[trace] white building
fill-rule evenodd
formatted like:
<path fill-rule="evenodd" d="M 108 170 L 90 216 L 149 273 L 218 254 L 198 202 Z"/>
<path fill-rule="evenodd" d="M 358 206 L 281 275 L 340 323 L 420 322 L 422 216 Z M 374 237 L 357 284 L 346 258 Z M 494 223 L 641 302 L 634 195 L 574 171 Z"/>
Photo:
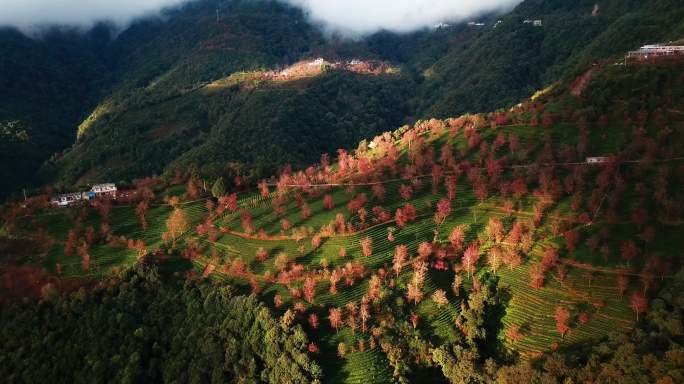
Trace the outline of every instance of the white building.
<path fill-rule="evenodd" d="M 83 201 L 84 197 L 83 193 L 78 192 L 76 193 L 70 193 L 66 194 L 58 195 L 54 197 L 50 201 L 52 205 L 63 207 L 71 206 Z"/>
<path fill-rule="evenodd" d="M 608 157 L 587 157 L 586 159 L 586 163 L 591 165 L 607 163 L 611 159 Z"/>
<path fill-rule="evenodd" d="M 533 19 L 527 19 L 522 22 L 525 24 L 531 24 L 535 27 L 542 27 L 543 25 L 543 21 L 539 19 L 531 20 Z"/>
<path fill-rule="evenodd" d="M 663 57 L 678 55 L 684 55 L 684 46 L 681 46 L 653 44 L 654 45 L 647 45 L 643 46 L 638 50 L 629 52 L 627 58 L 629 59 L 646 60 L 644 59 Z"/>
<path fill-rule="evenodd" d="M 91 196 L 97 197 L 102 196 L 107 196 L 114 197 L 116 196 L 117 188 L 114 183 L 108 183 L 95 185 L 90 189 L 92 190 L 88 194 L 89 198 Z"/>

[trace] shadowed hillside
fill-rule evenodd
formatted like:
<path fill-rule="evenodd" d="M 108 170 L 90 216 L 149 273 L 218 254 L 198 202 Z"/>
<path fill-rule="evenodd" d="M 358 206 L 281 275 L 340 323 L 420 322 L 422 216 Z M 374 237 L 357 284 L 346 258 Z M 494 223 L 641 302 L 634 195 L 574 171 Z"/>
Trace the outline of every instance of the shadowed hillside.
<path fill-rule="evenodd" d="M 241 177 L 251 180 L 268 175 L 285 162 L 301 167 L 325 152 L 354 145 L 357 141 L 419 118 L 445 117 L 512 106 L 560 78 L 575 78 L 595 60 L 617 60 L 626 51 L 647 43 L 672 40 L 682 37 L 682 5 L 672 0 L 626 1 L 525 1 L 507 15 L 485 15 L 476 20 L 485 25 L 458 24 L 404 34 L 381 32 L 356 41 L 324 36 L 300 10 L 277 1 L 220 1 L 199 0 L 164 12 L 163 17 L 139 20 L 114 38 L 105 25 L 86 33 L 52 31 L 41 40 L 32 40 L 6 29 L 0 35 L 0 51 L 3 61 L 0 124 L 12 124 L 27 132 L 28 138 L 3 143 L 4 195 L 18 193 L 20 189 L 56 181 L 63 184 L 126 181 L 146 175 L 174 173 L 176 168 L 192 168 L 205 177 Z M 227 87 L 209 96 L 201 90 L 208 85 L 245 74 L 277 72 L 297 62 L 320 58 L 330 61 L 382 61 L 399 70 L 392 76 L 363 76 L 337 71 L 282 87 Z M 22 159 L 21 169 L 9 176 L 13 157 Z M 538 27 L 524 20 L 541 20 Z"/>

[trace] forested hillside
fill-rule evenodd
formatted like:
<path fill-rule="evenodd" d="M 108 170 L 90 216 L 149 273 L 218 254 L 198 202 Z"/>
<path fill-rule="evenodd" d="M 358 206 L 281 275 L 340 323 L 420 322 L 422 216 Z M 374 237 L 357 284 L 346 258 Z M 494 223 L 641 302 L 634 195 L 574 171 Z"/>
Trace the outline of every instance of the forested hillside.
<path fill-rule="evenodd" d="M 283 167 L 276 178 L 262 180 L 256 189 L 234 188 L 222 178 L 206 180 L 190 169 L 172 175 L 140 179 L 128 192 L 129 200 L 104 200 L 64 209 L 50 208 L 44 194 L 24 204 L 5 205 L 0 245 L 5 249 L 0 282 L 8 295 L 0 309 L 7 332 L 8 374 L 41 375 L 48 369 L 60 369 L 60 362 L 26 367 L 52 343 L 61 349 L 67 339 L 104 327 L 100 317 L 78 321 L 62 308 L 87 303 L 87 314 L 115 313 L 119 308 L 111 295 L 129 298 L 137 275 L 130 269 L 150 262 L 159 263 L 160 281 L 124 301 L 134 309 L 147 308 L 160 316 L 117 323 L 123 330 L 127 356 L 133 356 L 134 378 L 178 375 L 182 380 L 203 379 L 204 366 L 235 365 L 211 373 L 228 382 L 255 379 L 254 372 L 271 361 L 252 345 L 261 333 L 251 328 L 243 350 L 235 354 L 231 339 L 245 330 L 235 315 L 249 323 L 253 312 L 230 312 L 236 303 L 267 307 L 272 317 L 268 341 L 284 342 L 285 350 L 305 353 L 286 364 L 294 374 L 320 376 L 309 359 L 319 361 L 325 383 L 422 383 L 427 376 L 437 383 L 608 382 L 678 383 L 684 379 L 682 352 L 681 250 L 684 207 L 684 72 L 681 58 L 673 57 L 632 63 L 588 66 L 586 81 L 565 80 L 508 110 L 421 121 L 375 136 L 306 168 Z M 283 86 L 275 80 L 254 84 L 264 74 L 246 74 L 211 84 L 206 93 L 237 85 L 243 92 Z M 81 373 L 102 372 L 99 362 L 118 375 L 132 376 L 118 360 L 105 360 L 106 352 L 78 345 L 90 359 Z M 169 311 L 183 314 L 164 322 L 178 334 L 210 339 L 199 346 L 186 341 L 182 351 L 166 332 L 153 332 Z M 120 276 L 123 283 L 62 299 L 56 296 L 74 290 L 73 285 L 109 280 Z M 44 299 L 38 306 L 12 305 L 23 297 Z M 192 364 L 185 377 L 177 368 L 176 356 Z M 170 287 L 184 279 L 190 281 L 179 294 Z M 37 313 L 56 318 L 56 332 Z M 30 348 L 18 348 L 25 339 L 36 340 Z M 43 334 L 55 335 L 55 339 L 36 339 Z M 259 380 L 281 382 L 281 376 Z"/>
<path fill-rule="evenodd" d="M 454 45 L 426 71 L 425 83 L 420 87 L 416 102 L 420 116 L 426 118 L 451 116 L 467 112 L 480 112 L 513 105 L 560 79 L 567 79 L 577 75 L 592 63 L 605 60 L 620 61 L 625 52 L 643 45 L 680 39 L 684 34 L 684 4 L 676 0 L 544 0 L 540 1 L 524 1 L 510 13 L 499 17 L 500 23 L 483 27 L 488 29 L 475 39 Z M 525 24 L 524 20 L 541 20 L 542 27 Z"/>
<path fill-rule="evenodd" d="M 358 41 L 326 36 L 310 23 L 301 10 L 276 1 L 200 0 L 164 12 L 164 17 L 139 20 L 112 40 L 109 30 L 103 25 L 86 34 L 54 31 L 34 40 L 8 29 L 0 34 L 2 98 L 0 122 L 27 131 L 28 137 L 4 143 L 2 166 L 10 170 L 11 158 L 22 158 L 21 171 L 3 179 L 3 195 L 17 191 L 19 187 L 57 182 L 62 184 L 125 181 L 151 174 L 173 173 L 179 167 L 193 168 L 206 177 L 239 175 L 251 180 L 268 174 L 287 162 L 299 167 L 316 159 L 322 153 L 353 145 L 363 138 L 421 118 L 444 117 L 511 106 L 561 78 L 574 78 L 593 61 L 618 60 L 625 51 L 643 44 L 680 38 L 684 33 L 682 3 L 672 0 L 624 1 L 524 1 L 509 14 L 481 16 L 482 27 L 459 23 L 443 28 L 400 34 L 381 31 Z M 240 83 L 236 77 L 252 81 L 249 74 L 283 69 L 302 60 L 314 60 L 320 56 L 332 62 L 355 60 L 381 61 L 399 69 L 391 76 L 369 76 L 335 70 L 278 86 Z M 224 89 L 206 92 L 207 85 L 231 78 Z M 39 164 L 67 147 L 71 147 L 44 165 L 38 178 Z M 526 19 L 543 21 L 541 27 L 523 23 Z M 21 57 L 25 47 L 32 56 Z"/>
<path fill-rule="evenodd" d="M 173 173 L 177 169 L 193 168 L 207 177 L 238 176 L 251 180 L 271 174 L 287 162 L 298 167 L 314 161 L 324 152 L 334 152 L 341 146 L 352 146 L 360 140 L 390 127 L 401 125 L 408 111 L 404 95 L 411 91 L 410 80 L 400 75 L 369 75 L 330 71 L 310 79 L 298 79 L 279 85 L 252 86 L 247 80 L 213 87 L 206 86 L 162 101 L 131 104 L 119 111 L 104 112 L 82 135 L 72 150 L 65 154 L 56 164 L 64 180 L 78 182 L 93 182 L 99 180 L 129 180 L 152 173 Z"/>
<path fill-rule="evenodd" d="M 170 12 L 168 21 L 141 21 L 126 31 L 112 44 L 114 52 L 121 51 L 115 77 L 120 80 L 114 91 L 78 129 L 79 139 L 70 151 L 45 168 L 46 173 L 56 172 L 61 180 L 70 183 L 103 180 L 127 180 L 153 173 L 173 172 L 177 167 L 193 167 L 207 175 L 266 175 L 285 163 L 300 165 L 313 161 L 322 153 L 353 145 L 363 138 L 401 124 L 410 113 L 406 102 L 414 90 L 412 79 L 398 71 L 393 75 L 372 76 L 341 71 L 326 71 L 314 77 L 295 78 L 275 86 L 251 83 L 250 74 L 285 68 L 300 60 L 324 53 L 331 59 L 356 53 L 367 52 L 355 43 L 328 43 L 319 31 L 309 24 L 300 10 L 274 1 L 230 1 L 221 3 L 217 22 L 215 3 L 199 1 Z M 209 89 L 208 85 L 228 78 L 221 87 Z M 247 74 L 244 81 L 232 80 L 241 73 Z M 356 56 L 340 58 L 345 62 Z"/>
<path fill-rule="evenodd" d="M 229 286 L 217 286 L 208 282 L 189 281 L 184 284 L 162 280 L 155 266 L 141 264 L 90 292 L 82 290 L 65 297 L 55 296 L 53 287 L 45 287 L 45 300 L 39 304 L 15 304 L 3 307 L 0 317 L 3 344 L 1 374 L 6 383 L 38 382 L 89 383 L 115 381 L 121 383 L 152 382 L 213 382 L 320 383 L 322 370 L 307 356 L 308 338 L 299 325 L 280 323 L 265 307 L 252 297 L 236 296 Z"/>
<path fill-rule="evenodd" d="M 22 187 L 30 186 L 36 181 L 35 174 L 40 166 L 55 153 L 71 145 L 76 139 L 75 128 L 97 104 L 99 97 L 106 88 L 106 80 L 102 76 L 108 72 L 108 64 L 103 55 L 110 40 L 110 32 L 107 26 L 101 24 L 85 35 L 75 31 L 55 29 L 46 31 L 41 38 L 29 38 L 15 30 L 0 27 L 0 199 Z"/>

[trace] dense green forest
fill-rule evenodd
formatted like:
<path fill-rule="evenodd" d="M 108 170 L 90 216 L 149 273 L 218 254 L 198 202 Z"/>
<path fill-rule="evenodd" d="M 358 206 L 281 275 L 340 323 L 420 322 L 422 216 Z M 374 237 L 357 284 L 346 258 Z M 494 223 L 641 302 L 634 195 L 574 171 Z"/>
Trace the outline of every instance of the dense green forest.
<path fill-rule="evenodd" d="M 45 381 L 71 383 L 201 382 L 222 383 L 226 382 L 315 383 L 321 379 L 321 369 L 307 356 L 308 338 L 299 326 L 293 326 L 275 317 L 254 298 L 235 295 L 230 287 L 199 281 L 176 282 L 160 276 L 156 267 L 140 264 L 89 292 L 84 289 L 67 296 L 54 296 L 49 285 L 44 287 L 45 299 L 38 304 L 32 303 L 3 306 L 0 312 L 2 343 L 0 355 L 0 373 L 6 383 L 37 382 Z"/>
<path fill-rule="evenodd" d="M 64 296 L 56 295 L 49 285 L 43 289 L 44 299 L 39 303 L 10 304 L 0 308 L 2 344 L 0 348 L 0 372 L 7 383 L 42 382 L 47 378 L 55 382 L 184 382 L 241 383 L 245 382 L 300 383 L 328 382 L 315 360 L 316 344 L 311 344 L 299 325 L 293 326 L 289 313 L 277 318 L 254 298 L 237 295 L 229 286 L 194 280 L 181 283 L 169 276 L 160 275 L 156 267 L 140 264 L 90 292 L 83 290 Z M 469 310 L 462 314 L 468 332 L 459 342 L 442 345 L 431 352 L 435 364 L 444 375 L 441 380 L 433 374 L 433 382 L 470 383 L 657 383 L 676 383 L 684 381 L 684 273 L 679 273 L 655 296 L 645 317 L 630 333 L 614 332 L 599 341 L 564 348 L 535 361 L 519 360 L 497 347 L 496 332 L 500 326 L 497 315 L 505 301 L 506 293 L 497 289 L 496 279 L 485 282 L 482 290 L 471 293 L 468 299 Z M 405 337 L 411 348 L 421 348 L 421 333 L 414 331 L 407 325 Z M 409 370 L 402 375 L 412 376 Z M 417 377 L 426 373 L 414 372 Z"/>
<path fill-rule="evenodd" d="M 30 38 L 13 29 L 0 27 L 0 199 L 22 187 L 32 186 L 37 180 L 36 173 L 40 166 L 54 154 L 71 145 L 76 139 L 76 128 L 98 102 L 105 91 L 107 81 L 102 76 L 108 72 L 109 64 L 104 58 L 104 50 L 111 38 L 109 26 L 99 25 L 86 34 L 71 30 L 53 29 L 43 31 L 40 38 Z"/>
<path fill-rule="evenodd" d="M 67 181 L 128 180 L 148 174 L 172 173 L 177 169 L 196 168 L 203 176 L 216 177 L 220 175 L 239 176 L 252 180 L 272 174 L 284 164 L 302 166 L 318 159 L 321 153 L 336 151 L 340 146 L 348 147 L 383 130 L 401 125 L 408 109 L 405 96 L 410 90 L 410 79 L 399 76 L 374 76 L 333 71 L 314 79 L 280 87 L 260 87 L 245 89 L 238 84 L 214 91 L 204 88 L 156 103 L 142 102 L 105 115 L 84 133 L 71 151 L 65 154 L 57 164 L 60 173 Z"/>

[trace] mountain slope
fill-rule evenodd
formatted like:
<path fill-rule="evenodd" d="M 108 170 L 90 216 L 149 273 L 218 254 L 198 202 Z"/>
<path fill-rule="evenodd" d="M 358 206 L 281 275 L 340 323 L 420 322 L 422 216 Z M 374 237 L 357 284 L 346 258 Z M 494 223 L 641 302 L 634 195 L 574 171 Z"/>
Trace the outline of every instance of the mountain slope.
<path fill-rule="evenodd" d="M 101 52 L 110 40 L 109 31 L 106 26 L 99 26 L 86 34 L 61 30 L 47 31 L 43 38 L 31 39 L 12 29 L 0 28 L 0 126 L 7 127 L 11 125 L 27 134 L 20 141 L 3 136 L 0 143 L 0 199 L 22 187 L 29 187 L 36 181 L 35 174 L 40 165 L 53 154 L 69 146 L 76 138 L 74 129 L 96 104 L 99 96 L 105 86 L 100 76 L 109 67 Z"/>
<path fill-rule="evenodd" d="M 49 77 L 53 88 L 65 90 L 60 96 L 31 84 L 25 96 L 12 80 L 20 70 L 15 63 L 0 80 L 12 85 L 19 97 L 4 105 L 9 106 L 0 120 L 25 122 L 38 105 L 54 106 L 49 115 L 60 120 L 53 128 L 44 113 L 40 125 L 24 124 L 32 141 L 40 139 L 50 145 L 11 144 L 10 152 L 27 159 L 21 178 L 4 178 L 9 184 L 3 194 L 35 180 L 37 164 L 69 145 L 74 145 L 43 166 L 40 181 L 65 184 L 128 180 L 154 173 L 173 173 L 178 168 L 194 169 L 207 176 L 261 176 L 286 162 L 302 166 L 324 153 L 352 145 L 362 138 L 422 118 L 441 117 L 510 107 L 560 78 L 573 79 L 593 61 L 616 60 L 626 51 L 642 44 L 673 39 L 684 35 L 682 3 L 672 0 L 626 1 L 525 1 L 507 15 L 483 15 L 484 27 L 461 24 L 435 30 L 425 30 L 403 35 L 381 32 L 356 42 L 324 37 L 299 9 L 272 0 L 219 2 L 219 21 L 216 17 L 217 2 L 201 0 L 165 12 L 164 17 L 138 21 L 114 40 L 90 37 L 80 52 L 68 51 L 64 64 L 55 65 L 62 74 Z M 265 73 L 320 56 L 334 62 L 355 59 L 386 61 L 399 68 L 399 76 L 361 76 L 345 71 L 337 71 L 284 86 L 228 87 L 217 94 L 204 92 L 208 84 L 243 73 Z M 524 19 L 542 19 L 542 28 L 523 24 Z M 74 103 L 77 94 L 85 96 L 85 103 Z M 55 126 L 62 136 L 52 141 Z M 24 38 L 22 44 L 40 44 Z M 23 153 L 35 153 L 29 160 Z M 335 132 L 329 137 L 327 126 Z"/>
<path fill-rule="evenodd" d="M 15 237 L 41 245 L 25 266 L 42 266 L 47 273 L 68 277 L 108 275 L 146 255 L 166 264 L 178 277 L 177 264 L 192 262 L 194 269 L 185 273 L 190 280 L 200 276 L 230 283 L 238 292 L 251 292 L 280 316 L 283 327 L 300 323 L 315 344 L 309 351 L 320 358 L 326 381 L 381 383 L 402 380 L 419 382 L 424 374 L 464 383 L 463 375 L 505 375 L 510 361 L 518 361 L 522 377 L 582 377 L 582 372 L 571 372 L 553 351 L 577 357 L 598 339 L 620 332 L 656 350 L 681 349 L 681 328 L 677 316 L 669 324 L 650 315 L 661 316 L 664 305 L 656 295 L 677 278 L 672 271 L 680 270 L 684 208 L 684 119 L 684 68 L 681 60 L 664 60 L 653 64 L 599 65 L 578 97 L 574 79 L 560 82 L 536 98 L 506 111 L 419 122 L 361 143 L 355 151 L 341 152 L 336 162 L 319 164 L 298 172 L 285 168 L 278 178 L 261 184 L 258 191 L 223 195 L 216 199 L 202 192 L 200 178 L 145 180 L 138 185 L 141 202 L 137 207 L 127 206 L 43 210 L 42 199 L 34 199 L 27 209 L 16 206 L 7 211 L 5 229 Z M 682 374 L 678 371 L 661 372 L 641 362 L 640 351 L 623 350 L 610 358 L 629 357 L 619 370 L 661 377 Z M 676 339 L 642 341 L 634 330 L 645 326 L 644 318 Z M 584 379 L 619 369 L 587 364 Z M 540 370 L 524 361 L 540 358 L 557 368 Z M 567 361 L 568 366 L 584 366 L 583 359 Z M 585 159 L 604 155 L 593 164 Z M 612 335 L 608 346 L 621 338 Z M 494 361 L 505 366 L 494 371 Z"/>
<path fill-rule="evenodd" d="M 511 106 L 526 98 L 560 78 L 576 76 L 591 63 L 598 60 L 619 60 L 625 52 L 645 44 L 675 40 L 684 36 L 684 4 L 674 0 L 625 1 L 568 0 L 546 0 L 542 1 L 524 1 L 510 13 L 500 17 L 501 23 L 494 28 L 490 25 L 486 26 L 488 30 L 476 39 L 454 47 L 428 70 L 428 76 L 417 97 L 421 117 L 446 117 L 465 112 L 477 112 Z M 522 22 L 527 19 L 542 19 L 543 27 L 537 27 Z"/>
<path fill-rule="evenodd" d="M 320 154 L 353 144 L 365 137 L 401 124 L 410 113 L 405 106 L 413 90 L 410 78 L 400 75 L 365 76 L 346 71 L 326 71 L 311 77 L 296 78 L 283 84 L 253 86 L 245 81 L 211 91 L 206 90 L 210 83 L 241 73 L 263 73 L 284 68 L 298 60 L 322 51 L 335 57 L 335 43 L 327 45 L 321 34 L 307 22 L 301 10 L 273 1 L 231 1 L 221 3 L 220 20 L 217 24 L 214 2 L 198 1 L 169 13 L 166 21 L 142 21 L 123 33 L 114 43 L 113 51 L 121 50 L 115 76 L 121 80 L 112 93 L 79 128 L 79 139 L 69 151 L 43 170 L 48 174 L 56 170 L 61 180 L 68 183 L 104 180 L 127 180 L 153 173 L 173 172 L 177 167 L 194 167 L 211 175 L 230 172 L 225 165 L 232 163 L 249 174 L 264 175 L 286 162 L 301 165 L 317 159 Z M 342 44 L 345 51 L 357 51 L 354 44 Z"/>
<path fill-rule="evenodd" d="M 150 102 L 103 115 L 57 163 L 63 179 L 84 182 L 102 180 L 127 180 L 153 173 L 173 173 L 177 169 L 196 168 L 201 174 L 214 177 L 224 174 L 235 176 L 266 176 L 287 162 L 299 166 L 316 160 L 323 152 L 333 152 L 341 146 L 350 146 L 366 137 L 393 126 L 401 125 L 407 110 L 403 96 L 410 91 L 407 80 L 399 75 L 376 76 L 332 71 L 316 78 L 299 80 L 280 86 L 245 87 L 244 83 L 218 88 L 204 87 L 157 103 Z M 226 168 L 231 163 L 238 168 L 233 170 Z"/>

